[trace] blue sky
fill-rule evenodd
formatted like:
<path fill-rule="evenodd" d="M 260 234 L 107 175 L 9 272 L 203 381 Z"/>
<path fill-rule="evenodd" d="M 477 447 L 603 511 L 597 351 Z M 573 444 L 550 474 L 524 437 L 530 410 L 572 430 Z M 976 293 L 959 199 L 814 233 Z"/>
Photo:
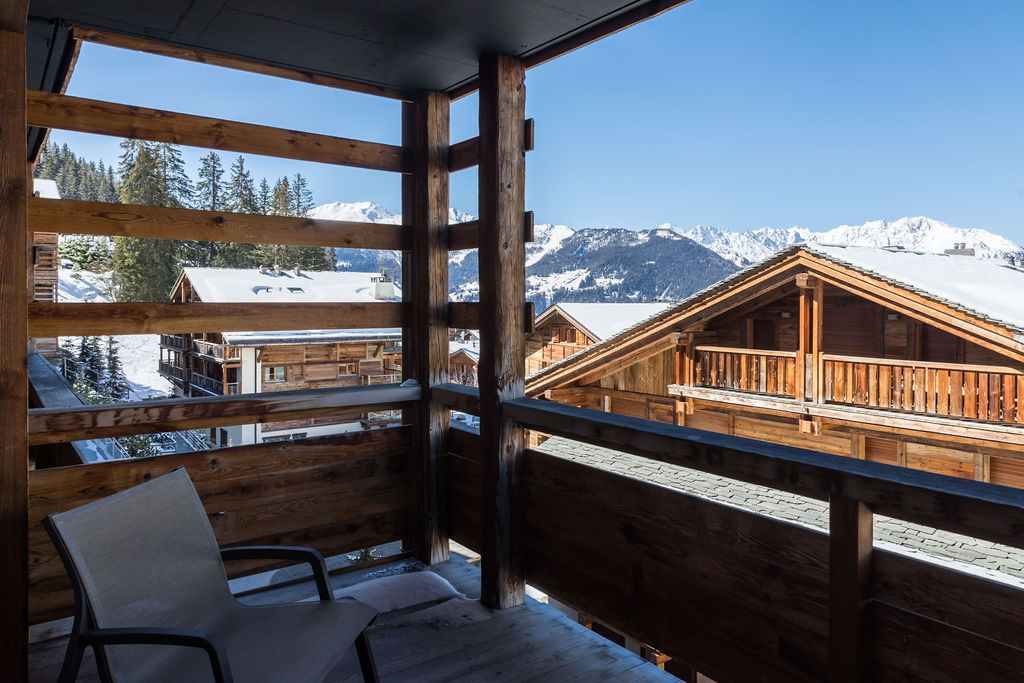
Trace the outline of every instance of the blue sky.
<path fill-rule="evenodd" d="M 584 227 L 610 225 L 641 229 L 667 221 L 684 227 L 712 224 L 742 230 L 765 226 L 827 229 L 841 224 L 922 214 L 960 227 L 980 227 L 1024 243 L 1024 2 L 1001 0 L 970 3 L 948 0 L 697 0 L 527 73 L 527 110 L 537 121 L 536 148 L 527 158 L 527 204 L 538 220 Z M 86 44 L 68 94 L 398 144 L 400 109 L 396 102 Z M 308 177 L 317 202 L 374 200 L 398 212 L 401 181 L 394 175 L 246 155 L 257 178 L 302 173 Z M 56 131 L 53 138 L 91 159 L 117 160 L 117 140 Z M 452 140 L 476 135 L 476 96 L 470 96 L 452 104 Z M 472 213 L 476 208 L 475 170 L 453 175 L 452 205 Z M 203 150 L 185 149 L 192 173 Z M 237 155 L 223 153 L 226 166 Z"/>

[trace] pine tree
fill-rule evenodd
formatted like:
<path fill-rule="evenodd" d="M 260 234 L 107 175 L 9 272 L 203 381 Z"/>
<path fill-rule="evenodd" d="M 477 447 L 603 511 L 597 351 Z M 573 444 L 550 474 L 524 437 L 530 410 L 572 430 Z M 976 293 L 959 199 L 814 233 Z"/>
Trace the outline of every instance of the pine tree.
<path fill-rule="evenodd" d="M 125 203 L 152 206 L 183 206 L 189 199 L 190 189 L 187 177 L 182 178 L 184 167 L 180 155 L 172 146 L 127 139 L 121 143 L 122 152 L 119 170 L 120 181 L 118 188 L 121 200 Z M 113 253 L 114 280 L 118 301 L 166 301 L 179 273 L 181 253 L 180 245 L 170 240 L 116 237 Z"/>
<path fill-rule="evenodd" d="M 223 174 L 224 170 L 219 157 L 214 151 L 200 159 L 199 179 L 197 183 L 195 196 L 196 208 L 213 211 L 222 211 L 225 207 L 225 188 L 223 184 Z M 217 262 L 218 253 L 223 245 L 213 241 L 189 241 L 184 246 L 184 259 L 187 264 L 197 266 L 211 266 Z"/>
<path fill-rule="evenodd" d="M 108 400 L 114 402 L 128 399 L 129 387 L 122 368 L 117 341 L 113 336 L 106 336 L 106 365 L 104 379 L 99 391 Z"/>
<path fill-rule="evenodd" d="M 244 157 L 240 155 L 232 165 L 230 170 L 231 174 L 226 195 L 226 205 L 229 210 L 236 213 L 259 213 L 255 189 L 251 174 L 245 167 Z"/>
<path fill-rule="evenodd" d="M 312 192 L 308 188 L 306 179 L 300 174 L 296 173 L 289 188 L 290 200 L 290 210 L 292 216 L 306 217 L 314 205 Z"/>
<path fill-rule="evenodd" d="M 258 213 L 269 215 L 272 203 L 272 192 L 266 178 L 262 178 L 260 183 L 257 198 Z"/>

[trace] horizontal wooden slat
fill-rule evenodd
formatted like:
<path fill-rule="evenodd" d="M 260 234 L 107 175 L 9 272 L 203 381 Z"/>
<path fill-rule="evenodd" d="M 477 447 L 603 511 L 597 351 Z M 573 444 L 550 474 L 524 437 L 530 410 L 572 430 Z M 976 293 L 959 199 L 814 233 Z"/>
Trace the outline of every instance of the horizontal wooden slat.
<path fill-rule="evenodd" d="M 45 515 L 77 507 L 179 468 L 185 466 L 208 513 L 219 544 L 291 544 L 312 546 L 329 555 L 396 540 L 406 536 L 414 499 L 410 469 L 411 433 L 407 426 L 300 440 L 91 464 L 34 471 L 29 476 L 29 592 L 33 623 L 68 615 L 74 600 L 61 564 L 40 522 Z M 235 576 L 275 567 L 278 562 L 229 562 L 228 571 Z"/>
<path fill-rule="evenodd" d="M 479 247 L 479 240 L 478 236 L 479 224 L 477 220 L 449 225 L 449 251 L 468 249 L 475 249 Z M 524 213 L 524 242 L 534 242 L 534 214 L 531 210 Z"/>
<path fill-rule="evenodd" d="M 1021 370 L 1006 366 L 971 365 L 958 363 L 931 362 L 911 360 L 902 360 L 866 357 L 848 356 L 829 354 L 822 354 L 822 361 L 831 361 L 875 365 L 932 369 L 940 369 L 957 371 L 998 373 L 1019 375 L 1024 374 Z"/>
<path fill-rule="evenodd" d="M 187 303 L 29 303 L 29 337 L 187 333 L 208 330 L 224 332 L 293 330 L 378 329 L 402 327 L 405 322 L 408 304 L 395 302 L 375 302 L 371 303 Z"/>
<path fill-rule="evenodd" d="M 452 383 L 444 383 L 430 386 L 430 393 L 431 400 L 438 402 L 454 410 L 478 416 L 480 407 L 478 388 Z"/>
<path fill-rule="evenodd" d="M 281 244 L 349 248 L 404 250 L 411 248 L 406 226 L 279 216 L 271 216 L 213 211 L 117 204 L 85 201 L 30 198 L 28 202 L 28 231 L 33 232 L 48 232 L 184 240 L 197 240 L 263 244 Z"/>
<path fill-rule="evenodd" d="M 87 406 L 75 409 L 59 408 L 33 409 L 29 411 L 29 441 L 31 445 L 54 443 L 136 434 L 230 425 L 274 422 L 302 417 L 358 415 L 365 412 L 400 408 L 403 403 L 416 400 L 422 395 L 420 386 L 381 385 L 181 399 L 167 399 L 125 404 L 107 404 Z"/>
<path fill-rule="evenodd" d="M 752 349 L 715 346 L 700 345 L 694 347 L 696 351 L 701 351 L 727 353 L 742 355 L 748 355 L 767 356 L 787 358 L 796 358 L 796 351 L 775 351 Z"/>
<path fill-rule="evenodd" d="M 322 86 L 394 99 L 406 100 L 411 97 L 402 90 L 385 86 L 342 78 L 289 67 L 248 60 L 233 56 L 220 54 L 191 47 L 180 46 L 88 28 L 74 27 L 73 34 L 77 40 L 151 54 L 277 77 Z"/>
<path fill-rule="evenodd" d="M 824 500 L 830 492 L 865 502 L 876 513 L 1018 547 L 1024 544 L 1024 491 L 929 473 L 719 434 L 534 399 L 524 398 L 502 403 L 502 415 L 529 428 L 749 482 Z"/>
<path fill-rule="evenodd" d="M 383 171 L 408 172 L 408 167 L 402 147 L 212 118 L 36 91 L 28 91 L 28 124 L 35 126 L 193 146 L 197 147 L 349 166 Z"/>
<path fill-rule="evenodd" d="M 479 137 L 475 137 L 451 145 L 449 149 L 449 171 L 454 172 L 478 165 L 479 145 Z M 534 147 L 534 120 L 532 118 L 524 120 L 524 145 L 526 151 L 532 151 Z"/>
<path fill-rule="evenodd" d="M 480 302 L 473 301 L 471 302 L 449 302 L 449 317 L 448 324 L 451 329 L 480 329 Z M 532 302 L 523 302 L 524 329 L 526 334 L 532 333 L 534 321 L 534 308 Z"/>

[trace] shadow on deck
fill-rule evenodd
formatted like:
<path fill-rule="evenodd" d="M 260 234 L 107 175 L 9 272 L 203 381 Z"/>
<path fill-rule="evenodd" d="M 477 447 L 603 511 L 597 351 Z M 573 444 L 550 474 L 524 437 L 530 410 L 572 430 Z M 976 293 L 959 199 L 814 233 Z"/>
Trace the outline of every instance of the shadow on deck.
<path fill-rule="evenodd" d="M 418 620 L 407 614 L 397 618 L 385 613 L 370 631 L 371 643 L 382 681 L 570 681 L 575 680 L 678 681 L 675 677 L 569 619 L 555 608 L 528 598 L 525 605 L 495 612 L 467 602 L 466 619 L 450 612 L 447 619 Z M 380 577 L 422 569 L 436 572 L 469 598 L 479 599 L 480 569 L 453 552 L 451 561 L 428 568 L 413 560 L 401 560 L 331 577 L 335 589 Z M 57 679 L 66 643 L 65 635 L 31 644 L 29 653 L 30 683 L 49 683 Z M 241 599 L 252 604 L 299 601 L 317 595 L 312 580 L 262 591 Z M 338 682 L 361 681 L 354 649 L 345 654 L 326 681 Z M 78 681 L 99 681 L 91 651 L 84 662 Z"/>

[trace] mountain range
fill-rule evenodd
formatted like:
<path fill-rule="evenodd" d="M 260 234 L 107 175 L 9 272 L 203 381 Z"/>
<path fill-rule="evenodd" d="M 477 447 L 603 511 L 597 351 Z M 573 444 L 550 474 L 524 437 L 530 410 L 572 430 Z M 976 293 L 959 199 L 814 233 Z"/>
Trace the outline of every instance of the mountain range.
<path fill-rule="evenodd" d="M 767 227 L 743 232 L 701 225 L 687 230 L 668 223 L 640 231 L 617 228 L 574 228 L 564 225 L 536 224 L 533 242 L 526 245 L 527 298 L 534 302 L 537 311 L 562 301 L 674 301 L 683 299 L 739 269 L 764 259 L 788 245 L 801 242 L 866 246 L 898 245 L 907 249 L 939 253 L 959 242 L 975 250 L 976 256 L 1005 259 L 1011 256 L 1024 263 L 1024 247 L 986 230 L 957 228 L 927 217 L 908 217 L 893 221 L 878 220 L 855 226 L 844 225 L 822 232 L 795 227 L 784 229 Z M 316 207 L 310 214 L 314 218 L 399 224 L 402 216 L 373 202 L 344 203 L 337 202 Z M 475 249 L 451 253 L 449 268 L 451 299 L 458 301 L 476 300 L 479 292 L 477 255 Z M 339 270 L 400 270 L 400 253 L 357 249 L 336 249 Z M 471 215 L 453 208 L 449 210 L 450 223 L 474 220 Z"/>

